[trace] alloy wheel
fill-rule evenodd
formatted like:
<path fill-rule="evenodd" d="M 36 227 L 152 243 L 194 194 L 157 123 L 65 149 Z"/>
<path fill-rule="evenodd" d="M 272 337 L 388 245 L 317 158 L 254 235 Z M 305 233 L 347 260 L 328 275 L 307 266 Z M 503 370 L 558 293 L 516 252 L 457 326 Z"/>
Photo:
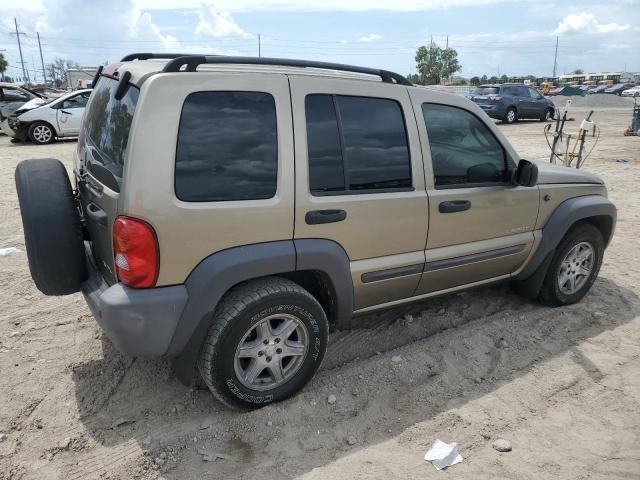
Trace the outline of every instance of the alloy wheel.
<path fill-rule="evenodd" d="M 307 329 L 303 322 L 295 316 L 287 314 L 276 314 L 267 317 L 251 327 L 244 335 L 236 350 L 234 361 L 234 367 L 237 378 L 244 386 L 253 390 L 268 390 L 278 387 L 292 378 L 303 364 L 308 350 L 309 337 Z"/>
<path fill-rule="evenodd" d="M 562 262 L 561 262 L 557 277 L 557 283 L 561 293 L 565 295 L 572 295 L 579 291 L 584 285 L 590 276 L 593 269 L 595 258 L 595 251 L 593 246 L 587 242 L 580 242 L 569 250 Z"/>

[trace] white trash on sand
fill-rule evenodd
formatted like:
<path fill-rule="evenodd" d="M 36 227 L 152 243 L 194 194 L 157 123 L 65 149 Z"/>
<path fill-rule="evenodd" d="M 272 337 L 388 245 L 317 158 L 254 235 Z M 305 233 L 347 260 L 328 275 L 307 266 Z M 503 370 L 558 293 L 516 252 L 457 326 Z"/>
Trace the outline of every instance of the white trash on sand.
<path fill-rule="evenodd" d="M 452 465 L 462 462 L 463 459 L 457 450 L 457 443 L 448 444 L 437 439 L 432 446 L 430 450 L 425 453 L 424 460 L 431 462 L 434 467 L 438 470 L 442 470 Z"/>
<path fill-rule="evenodd" d="M 15 253 L 19 253 L 21 251 L 20 250 L 14 247 L 9 247 L 7 248 L 0 248 L 0 257 L 7 256 Z"/>

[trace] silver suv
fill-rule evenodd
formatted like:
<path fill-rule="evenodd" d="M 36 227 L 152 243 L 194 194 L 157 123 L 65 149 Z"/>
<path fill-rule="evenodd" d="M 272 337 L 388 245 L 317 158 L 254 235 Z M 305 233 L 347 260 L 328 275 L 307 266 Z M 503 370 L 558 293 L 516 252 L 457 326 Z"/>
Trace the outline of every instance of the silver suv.
<path fill-rule="evenodd" d="M 73 188 L 62 163 L 53 159 L 23 161 L 15 170 L 31 274 L 38 288 L 47 295 L 63 295 L 81 291 L 104 332 L 120 350 L 135 356 L 165 356 L 172 359 L 175 372 L 184 383 L 191 382 L 196 367 L 212 393 L 230 407 L 249 408 L 288 398 L 304 386 L 317 370 L 326 351 L 330 328 L 354 328 L 363 313 L 500 281 L 510 281 L 525 295 L 556 307 L 579 301 L 593 285 L 615 225 L 616 213 L 601 179 L 582 171 L 522 160 L 490 118 L 472 101 L 411 85 L 403 76 L 387 71 L 345 65 L 280 59 L 189 55 L 133 54 L 99 72 L 86 111 L 75 157 Z"/>

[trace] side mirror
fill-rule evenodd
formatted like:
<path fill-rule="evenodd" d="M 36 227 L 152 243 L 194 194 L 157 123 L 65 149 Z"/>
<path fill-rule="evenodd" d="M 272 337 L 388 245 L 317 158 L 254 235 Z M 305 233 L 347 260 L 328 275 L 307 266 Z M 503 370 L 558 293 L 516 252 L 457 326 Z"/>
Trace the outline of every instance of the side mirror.
<path fill-rule="evenodd" d="M 515 183 L 521 186 L 531 187 L 537 185 L 538 173 L 538 168 L 536 164 L 527 160 L 523 159 L 519 161 L 515 175 Z"/>

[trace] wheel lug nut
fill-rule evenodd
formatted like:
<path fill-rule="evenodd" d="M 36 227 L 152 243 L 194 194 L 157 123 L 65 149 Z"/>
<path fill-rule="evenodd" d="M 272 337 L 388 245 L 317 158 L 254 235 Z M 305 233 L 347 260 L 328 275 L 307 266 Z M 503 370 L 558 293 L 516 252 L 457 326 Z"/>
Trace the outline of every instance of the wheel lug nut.
<path fill-rule="evenodd" d="M 269 356 L 267 357 L 266 358 L 267 362 L 270 362 L 272 359 L 273 358 Z"/>
<path fill-rule="evenodd" d="M 281 348 L 277 348 L 276 351 L 276 353 L 280 354 L 282 353 L 282 349 Z"/>
<path fill-rule="evenodd" d="M 269 341 L 268 340 L 264 340 L 263 343 L 264 345 L 268 345 L 269 343 Z"/>
<path fill-rule="evenodd" d="M 276 338 L 275 341 L 275 343 L 280 343 L 280 338 Z"/>
<path fill-rule="evenodd" d="M 264 355 L 264 352 L 263 351 L 259 351 L 258 353 L 258 357 L 259 355 L 260 357 Z"/>

